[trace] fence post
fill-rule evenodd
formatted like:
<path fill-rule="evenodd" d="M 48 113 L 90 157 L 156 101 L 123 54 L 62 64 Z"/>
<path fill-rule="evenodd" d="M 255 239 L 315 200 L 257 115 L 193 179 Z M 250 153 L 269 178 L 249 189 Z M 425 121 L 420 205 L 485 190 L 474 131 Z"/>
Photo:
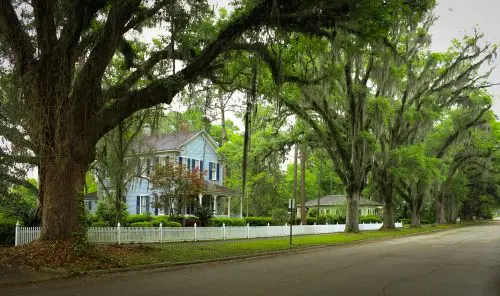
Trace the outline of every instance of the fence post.
<path fill-rule="evenodd" d="M 251 238 L 250 237 L 250 227 L 248 222 L 247 224 L 247 239 Z"/>
<path fill-rule="evenodd" d="M 162 221 L 159 226 L 160 233 L 159 238 L 159 242 L 162 243 L 163 241 L 163 230 Z"/>
<path fill-rule="evenodd" d="M 18 221 L 16 222 L 15 233 L 15 246 L 18 246 L 19 244 L 19 238 L 20 232 L 19 234 L 20 222 Z"/>
<path fill-rule="evenodd" d="M 118 244 L 121 244 L 121 227 L 120 222 L 118 222 L 117 227 L 117 236 Z"/>
<path fill-rule="evenodd" d="M 223 240 L 227 239 L 226 238 L 226 227 L 224 222 L 222 226 L 223 232 Z"/>
<path fill-rule="evenodd" d="M 194 223 L 194 240 L 196 243 L 197 239 L 197 225 L 198 224 Z"/>
<path fill-rule="evenodd" d="M 271 232 L 270 223 L 267 223 L 268 237 L 271 237 Z"/>
<path fill-rule="evenodd" d="M 313 226 L 314 224 L 313 230 L 314 228 L 314 234 L 317 234 L 317 230 L 316 223 L 315 221 L 314 223 Z"/>

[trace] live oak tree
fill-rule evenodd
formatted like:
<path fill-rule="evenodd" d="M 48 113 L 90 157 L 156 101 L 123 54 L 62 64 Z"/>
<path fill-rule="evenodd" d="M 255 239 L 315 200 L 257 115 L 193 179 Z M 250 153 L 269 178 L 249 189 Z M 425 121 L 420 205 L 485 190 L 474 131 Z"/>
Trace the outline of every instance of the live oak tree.
<path fill-rule="evenodd" d="M 232 49 L 230 45 L 244 32 L 261 27 L 281 27 L 286 30 L 317 34 L 341 24 L 355 23 L 373 33 L 387 25 L 402 4 L 398 1 L 343 0 L 339 1 L 279 1 L 275 0 L 245 1 L 228 22 L 223 23 L 218 31 L 210 30 L 213 21 L 210 10 L 205 1 L 190 0 L 178 1 L 161 0 L 145 2 L 139 0 L 53 1 L 13 1 L 0 1 L 0 24 L 1 56 L 6 60 L 13 87 L 9 99 L 10 108 L 6 119 L 2 117 L 2 135 L 7 130 L 11 131 L 8 141 L 25 143 L 37 158 L 40 189 L 39 197 L 42 208 L 42 226 L 41 240 L 69 239 L 79 229 L 78 196 L 83 187 L 85 174 L 95 157 L 94 148 L 99 139 L 136 111 L 162 103 L 168 103 L 187 85 L 223 66 L 221 54 Z M 160 48 L 147 53 L 148 58 L 140 64 L 134 64 L 133 48 L 127 40 L 132 32 L 153 26 L 160 21 L 170 24 L 174 34 L 164 36 Z M 118 82 L 108 87 L 103 86 L 108 66 L 116 55 L 124 55 L 129 72 Z M 151 73 L 161 61 L 182 61 L 184 68 L 158 76 L 146 82 L 142 79 Z M 414 1 L 408 5 L 426 6 L 424 2 Z"/>
<path fill-rule="evenodd" d="M 410 18 L 394 25 L 390 32 L 389 45 L 374 72 L 373 79 L 376 88 L 375 99 L 370 106 L 370 124 L 379 145 L 373 159 L 373 179 L 376 192 L 384 204 L 384 229 L 394 229 L 394 200 L 396 196 L 395 176 L 390 172 L 397 166 L 390 152 L 405 146 L 421 143 L 432 129 L 435 122 L 440 119 L 451 108 L 474 108 L 485 111 L 490 108 L 488 103 L 475 104 L 471 96 L 476 91 L 490 86 L 487 82 L 488 72 L 482 74 L 478 71 L 481 66 L 489 64 L 495 56 L 496 47 L 487 45 L 483 47 L 479 45 L 482 36 L 476 32 L 474 35 L 465 37 L 462 41 L 455 40 L 449 50 L 443 53 L 430 53 L 430 37 L 428 33 L 435 19 L 431 14 L 426 14 L 422 20 Z M 481 120 L 470 112 L 468 118 L 463 118 L 465 122 Z M 465 123 L 456 133 L 460 133 L 474 125 Z M 452 136 L 444 147 L 442 153 L 457 138 Z"/>

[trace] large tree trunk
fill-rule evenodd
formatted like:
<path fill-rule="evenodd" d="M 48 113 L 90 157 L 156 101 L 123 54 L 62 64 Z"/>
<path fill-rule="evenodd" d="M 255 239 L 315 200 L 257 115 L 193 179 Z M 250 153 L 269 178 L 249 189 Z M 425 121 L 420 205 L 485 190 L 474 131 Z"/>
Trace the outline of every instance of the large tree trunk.
<path fill-rule="evenodd" d="M 383 219 L 383 224 L 382 229 L 387 230 L 392 230 L 396 229 L 395 225 L 394 212 L 394 202 L 392 198 L 388 198 L 384 200 L 384 205 L 383 203 L 384 208 Z"/>
<path fill-rule="evenodd" d="M 396 229 L 395 225 L 394 212 L 394 193 L 395 195 L 393 183 L 391 177 L 387 174 L 385 174 L 385 178 L 380 185 L 379 183 L 380 189 L 384 191 L 379 193 L 383 196 L 383 205 L 384 209 L 383 216 L 383 224 L 382 229 L 387 230 L 392 230 Z"/>
<path fill-rule="evenodd" d="M 346 221 L 345 232 L 359 232 L 359 209 L 360 195 L 360 191 L 354 191 L 356 192 L 348 193 L 347 200 L 347 212 Z"/>
<path fill-rule="evenodd" d="M 42 215 L 42 228 L 40 240 L 69 240 L 80 230 L 79 217 L 79 201 L 78 197 L 81 193 L 83 189 L 85 181 L 85 172 L 88 165 L 77 162 L 71 159 L 67 156 L 61 156 L 64 162 L 53 159 L 53 163 L 48 163 L 45 168 L 44 197 Z"/>
<path fill-rule="evenodd" d="M 421 227 L 420 216 L 420 212 L 418 208 L 418 206 L 413 206 L 412 209 L 411 223 L 410 227 Z"/>
<path fill-rule="evenodd" d="M 307 223 L 306 219 L 307 214 L 305 206 L 305 177 L 306 171 L 305 173 L 306 163 L 306 152 L 304 148 L 304 146 L 302 146 L 300 150 L 301 154 L 301 223 L 304 225 L 308 224 Z"/>
<path fill-rule="evenodd" d="M 421 213 L 423 202 L 423 198 L 412 196 L 411 209 L 411 223 L 410 227 L 421 227 Z M 416 193 L 413 194 L 418 194 L 418 192 Z"/>
<path fill-rule="evenodd" d="M 440 194 L 438 194 L 435 205 L 436 207 L 436 224 L 444 224 L 446 223 L 445 216 L 445 210 L 444 199 L 442 195 Z"/>
<path fill-rule="evenodd" d="M 455 224 L 457 220 L 457 214 L 458 216 L 457 209 L 457 203 L 454 196 L 449 196 L 449 197 L 447 200 L 447 205 L 448 203 L 447 210 L 447 222 Z"/>

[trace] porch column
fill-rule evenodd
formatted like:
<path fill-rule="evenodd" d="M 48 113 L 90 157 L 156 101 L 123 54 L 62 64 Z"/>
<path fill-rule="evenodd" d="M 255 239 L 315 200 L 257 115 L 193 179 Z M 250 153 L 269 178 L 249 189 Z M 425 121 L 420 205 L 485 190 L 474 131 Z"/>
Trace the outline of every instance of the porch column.
<path fill-rule="evenodd" d="M 231 198 L 230 196 L 226 197 L 228 198 L 228 218 L 232 217 L 231 216 Z"/>
<path fill-rule="evenodd" d="M 214 215 L 217 215 L 217 195 L 213 195 L 214 199 Z"/>
<path fill-rule="evenodd" d="M 202 199 L 203 195 L 200 193 L 198 197 L 199 201 L 199 205 L 202 206 Z"/>

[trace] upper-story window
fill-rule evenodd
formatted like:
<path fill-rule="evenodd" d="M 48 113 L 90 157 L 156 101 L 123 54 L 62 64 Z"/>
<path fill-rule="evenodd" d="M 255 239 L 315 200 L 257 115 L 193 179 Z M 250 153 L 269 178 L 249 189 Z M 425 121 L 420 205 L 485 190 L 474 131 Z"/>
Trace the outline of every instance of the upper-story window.
<path fill-rule="evenodd" d="M 209 162 L 209 180 L 215 181 L 219 180 L 219 163 Z"/>
<path fill-rule="evenodd" d="M 155 156 L 153 159 L 153 169 L 155 169 L 160 163 L 160 158 L 159 156 Z"/>

